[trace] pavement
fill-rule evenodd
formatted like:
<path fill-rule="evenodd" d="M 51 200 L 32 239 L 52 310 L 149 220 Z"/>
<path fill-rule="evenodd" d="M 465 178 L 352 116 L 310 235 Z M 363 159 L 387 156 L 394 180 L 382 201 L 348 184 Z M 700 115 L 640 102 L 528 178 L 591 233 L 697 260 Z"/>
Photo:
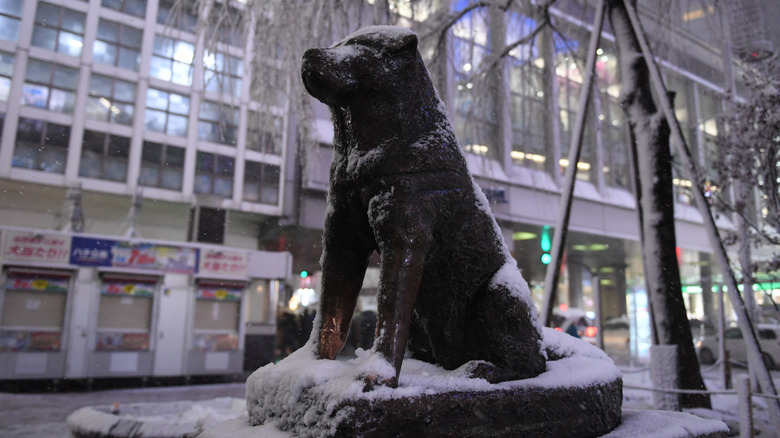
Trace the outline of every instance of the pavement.
<path fill-rule="evenodd" d="M 123 404 L 152 402 L 195 401 L 224 397 L 244 398 L 245 388 L 244 383 L 148 387 L 144 388 L 126 388 L 95 390 L 82 390 L 63 392 L 28 392 L 16 393 L 0 392 L 0 438 L 67 438 L 66 417 L 81 407 L 103 405 Z"/>

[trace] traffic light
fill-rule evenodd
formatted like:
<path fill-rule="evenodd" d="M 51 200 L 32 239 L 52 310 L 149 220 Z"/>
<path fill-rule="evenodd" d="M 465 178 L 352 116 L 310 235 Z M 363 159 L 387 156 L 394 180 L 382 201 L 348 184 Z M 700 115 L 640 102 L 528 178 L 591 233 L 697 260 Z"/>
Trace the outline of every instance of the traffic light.
<path fill-rule="evenodd" d="M 304 270 L 305 271 L 301 271 L 300 276 L 302 278 L 307 278 L 308 276 L 308 272 Z"/>
<path fill-rule="evenodd" d="M 550 229 L 548 225 L 542 227 L 540 239 L 540 247 L 543 252 L 541 259 L 542 263 L 546 265 L 553 261 L 549 252 L 551 248 Z"/>

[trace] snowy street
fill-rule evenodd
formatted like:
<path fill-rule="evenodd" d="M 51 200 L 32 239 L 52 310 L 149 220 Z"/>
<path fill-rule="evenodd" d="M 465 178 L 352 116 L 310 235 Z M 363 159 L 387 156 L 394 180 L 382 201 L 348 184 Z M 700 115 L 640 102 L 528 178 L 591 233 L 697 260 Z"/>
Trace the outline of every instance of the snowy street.
<path fill-rule="evenodd" d="M 65 422 L 67 416 L 77 409 L 86 406 L 119 404 L 121 410 L 122 404 L 135 403 L 180 401 L 185 400 L 193 402 L 223 397 L 232 397 L 243 400 L 245 387 L 243 383 L 159 387 L 52 393 L 14 393 L 0 392 L 0 436 L 10 438 L 52 438 L 67 437 Z M 732 395 L 717 395 L 712 397 L 714 410 L 708 415 L 726 422 L 737 433 L 737 397 Z M 763 438 L 780 437 L 768 423 L 764 399 L 754 398 L 754 411 L 756 436 Z M 623 408 L 636 409 L 649 409 L 652 404 L 652 393 L 625 387 Z M 651 385 L 648 371 L 644 368 L 631 368 L 626 364 L 621 364 L 625 386 L 647 387 Z M 722 390 L 718 366 L 706 366 L 702 369 L 708 388 L 713 391 Z M 733 373 L 735 382 L 737 376 L 746 372 L 744 368 L 734 368 Z M 776 385 L 780 382 L 780 372 L 772 372 Z"/>
<path fill-rule="evenodd" d="M 224 397 L 244 398 L 244 383 L 239 383 L 225 384 L 159 387 L 74 392 L 48 393 L 0 393 L 0 436 L 4 438 L 54 438 L 67 437 L 66 418 L 74 411 L 85 406 L 108 405 L 119 403 L 120 410 L 123 403 L 162 402 L 186 400 L 196 401 Z"/>

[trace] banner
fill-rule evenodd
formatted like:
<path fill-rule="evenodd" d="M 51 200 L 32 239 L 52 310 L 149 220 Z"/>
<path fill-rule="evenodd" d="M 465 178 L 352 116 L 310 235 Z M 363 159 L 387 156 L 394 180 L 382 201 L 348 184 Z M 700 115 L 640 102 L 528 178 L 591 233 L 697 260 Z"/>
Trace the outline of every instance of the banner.
<path fill-rule="evenodd" d="M 48 234 L 33 232 L 8 230 L 4 232 L 5 237 L 2 254 L 2 258 L 8 261 L 29 262 L 38 262 L 62 264 L 68 264 L 70 251 L 71 241 L 70 236 L 66 236 L 54 234 Z"/>
<path fill-rule="evenodd" d="M 119 242 L 113 249 L 113 255 L 112 266 L 124 268 L 157 270 L 176 273 L 193 274 L 197 272 L 198 249 L 193 248 L 165 246 L 160 246 L 144 243 L 135 244 L 123 242 Z"/>
<path fill-rule="evenodd" d="M 204 276 L 215 276 L 222 277 L 227 276 L 241 278 L 245 278 L 247 273 L 248 257 L 248 252 L 226 251 L 208 248 L 210 249 L 202 249 L 200 256 L 199 273 Z"/>

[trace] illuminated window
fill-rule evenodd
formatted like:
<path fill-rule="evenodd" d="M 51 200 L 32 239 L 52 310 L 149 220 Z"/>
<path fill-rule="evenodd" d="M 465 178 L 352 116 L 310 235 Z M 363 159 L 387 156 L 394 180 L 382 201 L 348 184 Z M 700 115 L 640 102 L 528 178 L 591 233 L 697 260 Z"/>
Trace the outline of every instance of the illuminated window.
<path fill-rule="evenodd" d="M 83 136 L 81 157 L 79 171 L 79 176 L 93 178 L 124 182 L 127 178 L 127 171 L 130 146 L 130 138 L 87 130 L 85 130 Z"/>
<path fill-rule="evenodd" d="M 545 104 L 542 76 L 543 59 L 539 52 L 538 43 L 532 40 L 513 49 L 509 54 L 510 116 L 513 133 L 511 158 L 515 164 L 541 170 L 546 169 L 547 161 L 545 135 L 546 118 L 549 117 Z M 530 34 L 539 24 L 530 17 L 513 14 L 507 27 L 507 43 L 512 44 Z"/>
<path fill-rule="evenodd" d="M 196 168 L 194 192 L 202 194 L 211 194 L 223 197 L 231 197 L 233 192 L 233 182 L 235 159 L 232 157 L 198 151 L 196 161 Z"/>
<path fill-rule="evenodd" d="M 497 158 L 499 153 L 496 143 L 495 135 L 497 131 L 494 118 L 489 116 L 493 111 L 493 104 L 484 91 L 480 89 L 472 75 L 480 68 L 482 60 L 489 54 L 488 43 L 488 25 L 486 12 L 479 8 L 465 14 L 452 28 L 454 36 L 454 56 L 456 85 L 454 127 L 456 135 L 460 141 L 465 151 L 469 153 Z M 457 7 L 465 7 L 469 2 L 459 2 Z"/>
<path fill-rule="evenodd" d="M 143 31 L 129 26 L 106 20 L 100 19 L 98 27 L 97 38 L 93 46 L 93 58 L 95 62 L 119 67 L 134 71 L 138 71 L 140 62 L 140 51 L 142 43 Z"/>
<path fill-rule="evenodd" d="M 32 119 L 20 117 L 17 129 L 15 147 L 12 162 L 13 167 L 37 170 L 53 173 L 64 174 L 67 160 L 68 146 L 70 139 L 71 127 Z"/>
<path fill-rule="evenodd" d="M 204 54 L 204 83 L 206 91 L 211 91 L 236 97 L 240 97 L 242 85 L 243 61 L 239 58 L 221 53 L 215 53 L 207 51 Z"/>
<path fill-rule="evenodd" d="M 73 56 L 80 56 L 83 46 L 86 14 L 47 3 L 40 2 L 37 7 L 31 45 Z"/>
<path fill-rule="evenodd" d="M 75 102 L 75 92 L 78 81 L 78 69 L 30 58 L 28 61 L 26 73 L 22 91 L 22 104 L 65 113 L 72 113 Z"/>
<path fill-rule="evenodd" d="M 185 149 L 169 145 L 147 141 L 144 141 L 143 146 L 139 179 L 139 184 L 144 186 L 155 187 L 179 191 L 182 189 L 182 185 L 185 153 Z"/>
<path fill-rule="evenodd" d="M 13 73 L 14 55 L 0 51 L 0 101 L 7 101 L 10 93 L 11 81 L 11 77 Z"/>
<path fill-rule="evenodd" d="M 192 84 L 192 65 L 194 54 L 194 45 L 187 42 L 159 36 L 156 36 L 151 60 L 150 71 L 151 76 L 158 79 L 188 86 Z"/>
<path fill-rule="evenodd" d="M 152 88 L 147 91 L 146 107 L 144 125 L 147 129 L 172 135 L 183 136 L 187 136 L 188 118 L 190 103 L 189 97 Z"/>
<path fill-rule="evenodd" d="M 0 0 L 0 39 L 12 41 L 17 41 L 19 32 L 22 12 L 24 2 L 16 0 Z"/>
<path fill-rule="evenodd" d="M 132 125 L 134 110 L 134 102 L 136 91 L 136 84 L 105 76 L 93 74 L 90 79 L 89 95 L 87 99 L 86 107 L 85 111 L 87 116 L 92 119 L 116 123 L 126 125 Z"/>

